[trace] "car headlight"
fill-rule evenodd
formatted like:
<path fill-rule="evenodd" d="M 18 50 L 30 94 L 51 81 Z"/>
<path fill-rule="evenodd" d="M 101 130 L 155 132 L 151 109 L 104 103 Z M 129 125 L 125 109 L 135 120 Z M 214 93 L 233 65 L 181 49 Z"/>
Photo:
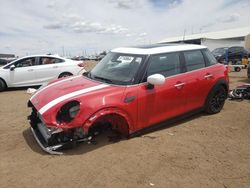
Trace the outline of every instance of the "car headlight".
<path fill-rule="evenodd" d="M 80 105 L 78 105 L 71 107 L 69 110 L 69 115 L 72 119 L 75 118 L 75 117 L 80 109 Z"/>
<path fill-rule="evenodd" d="M 73 120 L 76 116 L 78 113 L 80 109 L 80 104 L 79 102 L 74 100 L 75 101 L 71 101 L 63 105 L 58 112 L 56 118 L 59 123 L 64 122 L 69 122 Z"/>

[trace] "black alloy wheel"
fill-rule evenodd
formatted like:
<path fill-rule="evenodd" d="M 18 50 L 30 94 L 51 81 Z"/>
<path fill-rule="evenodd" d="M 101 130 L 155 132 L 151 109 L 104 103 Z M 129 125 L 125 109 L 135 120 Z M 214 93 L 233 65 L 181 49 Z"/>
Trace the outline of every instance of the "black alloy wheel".
<path fill-rule="evenodd" d="M 225 101 L 227 97 L 226 89 L 222 86 L 218 86 L 211 92 L 208 98 L 207 103 L 205 109 L 206 112 L 210 114 L 214 114 L 220 112 L 224 105 Z"/>

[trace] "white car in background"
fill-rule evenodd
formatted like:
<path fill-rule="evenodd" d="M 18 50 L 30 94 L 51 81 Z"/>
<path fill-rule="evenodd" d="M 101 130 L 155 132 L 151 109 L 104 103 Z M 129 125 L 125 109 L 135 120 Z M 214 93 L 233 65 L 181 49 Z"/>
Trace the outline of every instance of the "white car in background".
<path fill-rule="evenodd" d="M 60 57 L 56 55 L 34 55 L 32 56 L 26 56 L 19 59 L 15 60 L 0 68 L 0 91 L 4 90 L 8 87 L 15 87 L 34 86 L 41 85 L 51 80 L 59 78 L 68 76 L 81 74 L 85 72 L 84 65 L 82 61 L 76 61 Z"/>

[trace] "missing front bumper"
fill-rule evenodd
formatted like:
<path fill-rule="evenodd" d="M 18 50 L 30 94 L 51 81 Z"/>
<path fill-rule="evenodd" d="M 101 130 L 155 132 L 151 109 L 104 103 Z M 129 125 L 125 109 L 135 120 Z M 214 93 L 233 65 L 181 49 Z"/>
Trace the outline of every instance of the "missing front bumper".
<path fill-rule="evenodd" d="M 36 141 L 42 149 L 46 152 L 50 154 L 54 154 L 59 155 L 63 154 L 62 149 L 75 147 L 76 143 L 82 142 L 86 142 L 91 143 L 92 137 L 88 135 L 84 135 L 83 129 L 81 127 L 72 129 L 64 130 L 60 128 L 52 127 L 53 128 L 48 128 L 42 118 L 37 111 L 32 105 L 30 102 L 29 106 L 32 107 L 32 111 L 30 116 L 28 116 L 28 119 L 31 126 L 31 130 L 34 137 Z"/>
<path fill-rule="evenodd" d="M 64 144 L 60 144 L 51 146 L 47 146 L 46 143 L 46 142 L 39 131 L 40 130 L 35 129 L 31 127 L 31 130 L 34 137 L 36 141 L 42 149 L 43 150 L 48 153 L 51 154 L 60 155 L 64 154 L 61 152 L 55 151 L 63 147 Z"/>

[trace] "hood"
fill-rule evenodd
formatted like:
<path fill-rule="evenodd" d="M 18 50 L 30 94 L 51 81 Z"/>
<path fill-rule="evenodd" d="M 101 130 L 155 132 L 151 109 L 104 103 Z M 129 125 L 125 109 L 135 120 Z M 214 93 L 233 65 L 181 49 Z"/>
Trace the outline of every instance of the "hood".
<path fill-rule="evenodd" d="M 58 104 L 67 102 L 68 101 L 74 99 L 78 97 L 84 96 L 88 94 L 98 93 L 98 95 L 102 95 L 102 90 L 106 92 L 111 89 L 115 87 L 116 86 L 111 86 L 107 84 L 88 79 L 86 77 L 82 76 L 76 76 L 74 77 L 70 77 L 63 79 L 58 80 L 55 82 L 53 82 L 44 87 L 40 89 L 32 96 L 30 100 L 35 107 L 39 112 L 41 114 L 45 113 L 47 111 Z"/>

